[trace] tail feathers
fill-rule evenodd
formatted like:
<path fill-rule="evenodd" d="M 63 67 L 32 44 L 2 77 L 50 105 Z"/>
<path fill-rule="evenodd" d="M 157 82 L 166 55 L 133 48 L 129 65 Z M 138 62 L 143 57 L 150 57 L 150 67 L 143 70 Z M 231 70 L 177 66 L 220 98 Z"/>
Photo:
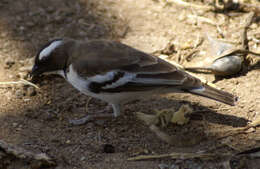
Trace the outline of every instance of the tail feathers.
<path fill-rule="evenodd" d="M 202 96 L 218 101 L 229 105 L 234 106 L 236 101 L 238 100 L 238 97 L 235 96 L 227 92 L 223 91 L 220 90 L 212 87 L 208 85 L 205 85 L 200 88 L 198 88 L 190 90 L 188 91 L 191 93 Z"/>

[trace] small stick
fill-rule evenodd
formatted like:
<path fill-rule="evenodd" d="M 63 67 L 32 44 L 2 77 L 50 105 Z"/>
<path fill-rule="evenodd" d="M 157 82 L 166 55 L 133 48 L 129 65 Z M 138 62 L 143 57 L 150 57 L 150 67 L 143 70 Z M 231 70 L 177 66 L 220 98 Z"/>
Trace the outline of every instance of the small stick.
<path fill-rule="evenodd" d="M 241 38 L 242 44 L 241 48 L 244 49 L 248 49 L 248 44 L 247 31 L 252 22 L 253 18 L 255 13 L 254 12 L 250 12 L 247 17 L 243 27 L 243 30 L 241 34 Z"/>
<path fill-rule="evenodd" d="M 169 158 L 171 157 L 171 154 L 162 154 L 160 155 L 143 155 L 135 157 L 129 158 L 128 157 L 128 161 L 144 160 L 153 159 Z"/>
<path fill-rule="evenodd" d="M 6 156 L 10 155 L 23 160 L 27 162 L 38 164 L 36 168 L 41 168 L 44 166 L 55 166 L 56 164 L 57 163 L 53 159 L 49 157 L 44 153 L 34 153 L 26 150 L 20 147 L 13 145 L 7 143 L 2 140 L 0 140 L 0 152 L 3 152 L 4 156 Z M 0 155 L 0 160 L 2 159 Z"/>
<path fill-rule="evenodd" d="M 89 105 L 89 104 L 92 99 L 92 97 L 91 97 L 89 98 L 88 99 L 86 104 L 86 108 L 85 111 L 88 112 L 88 111 L 89 107 L 88 109 Z"/>

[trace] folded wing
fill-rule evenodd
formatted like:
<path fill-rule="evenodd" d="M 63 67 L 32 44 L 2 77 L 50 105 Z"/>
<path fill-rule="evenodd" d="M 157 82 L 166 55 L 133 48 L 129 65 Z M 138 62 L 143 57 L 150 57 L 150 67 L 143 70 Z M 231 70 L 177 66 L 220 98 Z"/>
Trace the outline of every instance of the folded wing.
<path fill-rule="evenodd" d="M 192 76 L 184 71 L 177 68 L 173 65 L 159 58 L 150 55 L 128 46 L 118 42 L 96 40 L 81 44 L 88 52 L 88 55 L 81 53 L 78 57 L 77 61 L 73 63 L 77 69 L 76 71 L 91 82 L 89 88 L 96 93 L 105 92 L 110 93 L 123 92 L 144 91 L 162 88 L 171 88 L 180 92 L 186 92 L 210 98 L 230 105 L 234 105 L 236 97 L 226 92 L 214 88 L 202 83 L 198 78 Z"/>

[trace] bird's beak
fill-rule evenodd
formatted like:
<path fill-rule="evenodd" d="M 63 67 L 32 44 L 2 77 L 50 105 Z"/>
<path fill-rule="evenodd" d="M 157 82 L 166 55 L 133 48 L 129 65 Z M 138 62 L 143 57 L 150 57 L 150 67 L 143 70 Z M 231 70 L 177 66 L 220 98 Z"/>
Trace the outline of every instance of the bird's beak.
<path fill-rule="evenodd" d="M 30 73 L 31 78 L 34 78 L 42 74 L 44 72 L 40 69 L 39 68 L 38 66 L 34 65 L 31 72 Z"/>

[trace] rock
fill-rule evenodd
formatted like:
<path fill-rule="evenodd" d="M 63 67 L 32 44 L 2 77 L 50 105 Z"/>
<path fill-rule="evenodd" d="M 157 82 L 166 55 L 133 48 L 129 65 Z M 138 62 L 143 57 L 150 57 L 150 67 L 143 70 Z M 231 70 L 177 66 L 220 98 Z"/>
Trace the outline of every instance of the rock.
<path fill-rule="evenodd" d="M 27 88 L 27 95 L 30 96 L 35 96 L 36 94 L 36 89 L 33 87 L 31 86 Z"/>
<path fill-rule="evenodd" d="M 87 158 L 83 156 L 83 157 L 80 158 L 81 161 L 83 161 Z"/>

